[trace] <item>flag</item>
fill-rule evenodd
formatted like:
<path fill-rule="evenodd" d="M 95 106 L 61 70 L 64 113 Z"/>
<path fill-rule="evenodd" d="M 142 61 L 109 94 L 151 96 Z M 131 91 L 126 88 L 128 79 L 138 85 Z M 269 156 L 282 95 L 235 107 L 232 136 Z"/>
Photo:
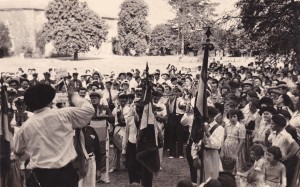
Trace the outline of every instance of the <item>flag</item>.
<path fill-rule="evenodd" d="M 148 79 L 148 72 L 149 68 L 147 63 L 146 72 L 146 76 L 147 74 L 146 81 L 146 86 L 144 94 L 143 105 L 143 112 L 141 120 L 141 122 L 138 134 L 137 147 L 137 153 L 136 157 L 138 162 L 150 172 L 155 176 L 157 176 L 160 168 L 160 163 L 158 150 L 157 131 L 156 124 L 156 120 L 153 111 L 153 107 L 151 93 L 151 88 L 150 83 Z"/>
<path fill-rule="evenodd" d="M 0 149 L 1 167 L 0 166 L 1 172 L 1 174 L 4 174 L 8 172 L 10 165 L 10 151 L 11 153 L 10 146 L 10 142 L 11 136 L 8 118 L 8 105 L 7 94 L 7 90 L 6 86 L 3 86 L 2 85 L 1 92 L 1 119 L 0 138 L 0 145 L 1 143 Z M 2 84 L 3 85 L 3 81 Z"/>
<path fill-rule="evenodd" d="M 191 136 L 194 142 L 197 143 L 204 137 L 204 122 L 206 122 L 208 118 L 207 105 L 207 73 L 208 63 L 208 59 L 204 58 L 203 62 L 202 67 L 200 78 L 198 82 L 198 89 L 197 94 L 195 100 L 194 114 L 194 118 L 192 126 Z"/>
<path fill-rule="evenodd" d="M 208 118 L 207 101 L 207 78 L 208 60 L 208 56 L 210 48 L 209 41 L 207 38 L 207 42 L 204 49 L 205 50 L 204 55 L 202 67 L 200 77 L 198 83 L 198 89 L 197 94 L 195 100 L 194 114 L 194 118 L 192 126 L 191 137 L 194 143 L 199 143 L 199 141 L 203 139 L 204 135 L 204 123 L 207 122 Z M 201 144 L 201 147 L 199 152 L 198 153 L 199 158 L 201 162 L 200 169 L 200 182 L 204 182 L 204 170 L 203 149 L 203 144 Z M 210 33 L 210 29 L 209 28 L 206 34 L 209 38 Z"/>

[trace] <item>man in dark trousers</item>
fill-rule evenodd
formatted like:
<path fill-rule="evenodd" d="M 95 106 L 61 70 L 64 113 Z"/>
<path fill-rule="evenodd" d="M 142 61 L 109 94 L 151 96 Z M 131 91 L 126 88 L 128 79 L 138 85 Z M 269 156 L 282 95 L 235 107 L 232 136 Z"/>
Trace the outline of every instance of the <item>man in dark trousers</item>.
<path fill-rule="evenodd" d="M 30 110 L 34 111 L 34 115 L 25 122 L 16 134 L 14 154 L 21 160 L 31 159 L 27 167 L 27 168 L 32 169 L 34 176 L 40 185 L 42 187 L 74 187 L 78 186 L 78 175 L 73 166 L 73 161 L 77 156 L 74 145 L 74 128 L 83 128 L 89 123 L 94 113 L 94 107 L 86 100 L 82 98 L 71 87 L 69 90 L 69 96 L 71 103 L 76 107 L 70 107 L 59 109 L 51 109 L 50 107 L 55 96 L 55 90 L 49 85 L 43 84 L 39 84 L 26 90 L 24 97 L 25 103 Z"/>

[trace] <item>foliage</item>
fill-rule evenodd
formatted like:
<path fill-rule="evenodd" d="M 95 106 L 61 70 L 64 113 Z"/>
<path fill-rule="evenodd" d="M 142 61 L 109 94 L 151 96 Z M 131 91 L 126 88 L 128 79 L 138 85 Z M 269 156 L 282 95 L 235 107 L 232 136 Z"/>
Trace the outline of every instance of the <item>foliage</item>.
<path fill-rule="evenodd" d="M 249 35 L 251 40 L 259 42 L 265 49 L 267 53 L 275 55 L 279 54 L 282 55 L 295 54 L 299 65 L 300 63 L 300 2 L 293 0 L 251 0 L 239 0 L 237 7 L 241 9 L 240 15 L 241 17 L 241 21 L 245 30 Z"/>
<path fill-rule="evenodd" d="M 215 7 L 219 4 L 215 3 L 211 3 L 210 0 L 169 0 L 169 3 L 172 7 L 176 14 L 176 18 L 172 20 L 172 24 L 176 25 L 180 33 L 181 37 L 185 44 L 189 48 L 193 48 L 193 50 L 198 50 L 201 48 L 203 35 L 200 30 L 204 27 L 209 26 L 213 26 L 214 22 L 213 19 L 218 15 L 215 12 Z"/>
<path fill-rule="evenodd" d="M 165 54 L 165 51 L 168 55 L 172 50 L 174 51 L 178 51 L 180 44 L 179 40 L 178 39 L 178 33 L 170 26 L 172 25 L 161 24 L 159 25 L 158 25 L 152 30 L 151 35 L 151 40 L 150 45 L 152 50 L 160 50 L 161 54 Z"/>
<path fill-rule="evenodd" d="M 121 9 L 119 13 L 118 30 L 118 35 L 121 46 L 125 54 L 129 53 L 130 49 L 134 49 L 138 56 L 139 55 L 144 54 L 148 47 L 150 32 L 150 28 L 149 23 L 146 19 L 148 15 L 148 5 L 142 0 L 125 0 L 121 5 Z"/>
<path fill-rule="evenodd" d="M 9 34 L 9 30 L 5 25 L 4 23 L 0 21 L 0 57 L 8 56 L 9 55 L 9 51 L 12 46 L 12 45 Z"/>
<path fill-rule="evenodd" d="M 89 52 L 90 47 L 94 47 L 99 48 L 106 38 L 108 31 L 108 27 L 105 23 L 96 13 L 89 9 L 87 3 L 76 0 L 54 0 L 50 2 L 46 11 L 46 17 L 48 21 L 44 26 L 43 33 L 45 37 L 47 42 L 53 41 L 54 46 L 59 53 L 63 53 L 74 54 L 74 58 L 79 53 Z"/>

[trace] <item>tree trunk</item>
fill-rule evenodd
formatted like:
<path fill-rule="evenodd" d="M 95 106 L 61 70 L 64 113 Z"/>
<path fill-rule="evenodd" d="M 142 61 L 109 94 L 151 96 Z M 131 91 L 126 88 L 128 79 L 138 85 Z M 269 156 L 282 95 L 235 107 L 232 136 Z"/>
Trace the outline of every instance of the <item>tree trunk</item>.
<path fill-rule="evenodd" d="M 74 53 L 73 60 L 76 61 L 78 60 L 78 51 L 75 51 Z"/>

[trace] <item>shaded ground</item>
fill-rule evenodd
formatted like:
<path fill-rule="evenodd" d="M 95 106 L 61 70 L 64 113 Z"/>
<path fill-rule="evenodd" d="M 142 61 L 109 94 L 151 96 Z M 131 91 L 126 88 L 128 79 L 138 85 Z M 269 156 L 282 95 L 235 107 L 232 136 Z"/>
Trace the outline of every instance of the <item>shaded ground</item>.
<path fill-rule="evenodd" d="M 163 162 L 162 164 L 163 170 L 159 173 L 158 177 L 154 177 L 153 182 L 153 187 L 175 187 L 178 181 L 182 179 L 186 179 L 190 180 L 189 169 L 188 164 L 186 159 L 180 159 L 176 158 L 174 159 L 170 159 L 166 156 L 168 156 L 167 152 L 164 152 Z M 129 183 L 128 174 L 124 167 L 125 166 L 121 166 L 121 171 L 112 173 L 110 173 L 110 179 L 111 183 L 107 184 L 105 184 L 101 183 L 96 186 L 99 187 L 125 187 L 129 186 Z"/>

